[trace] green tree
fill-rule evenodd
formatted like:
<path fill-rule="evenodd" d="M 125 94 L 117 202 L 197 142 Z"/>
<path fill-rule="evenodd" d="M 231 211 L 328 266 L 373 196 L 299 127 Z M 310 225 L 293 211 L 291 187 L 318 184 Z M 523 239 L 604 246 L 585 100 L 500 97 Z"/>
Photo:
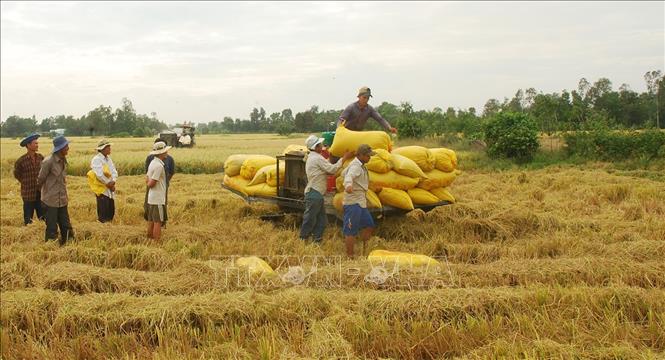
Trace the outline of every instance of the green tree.
<path fill-rule="evenodd" d="M 487 151 L 489 156 L 494 157 L 504 157 L 514 159 L 518 161 L 530 161 L 533 157 L 538 149 L 539 145 L 538 138 L 538 127 L 536 123 L 528 114 L 511 112 L 501 112 L 488 122 L 485 128 L 485 140 L 488 146 Z"/>

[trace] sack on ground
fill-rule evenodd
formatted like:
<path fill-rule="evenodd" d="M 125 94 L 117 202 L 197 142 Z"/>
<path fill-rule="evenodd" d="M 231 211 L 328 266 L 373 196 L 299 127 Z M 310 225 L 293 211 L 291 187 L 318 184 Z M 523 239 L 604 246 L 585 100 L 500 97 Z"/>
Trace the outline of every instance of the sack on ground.
<path fill-rule="evenodd" d="M 385 173 L 391 170 L 393 166 L 392 159 L 392 154 L 386 150 L 382 149 L 375 150 L 377 154 L 371 157 L 369 162 L 365 166 L 369 171 L 373 171 L 379 173 Z"/>
<path fill-rule="evenodd" d="M 434 148 L 430 150 L 435 158 L 435 168 L 442 171 L 447 172 L 451 172 L 455 170 L 457 166 L 457 158 L 456 154 L 453 150 L 445 148 Z"/>
<path fill-rule="evenodd" d="M 368 255 L 368 259 L 372 265 L 376 266 L 378 265 L 395 264 L 408 267 L 413 266 L 439 266 L 440 264 L 438 261 L 428 256 L 420 254 L 415 254 L 384 250 L 374 250 Z"/>
<path fill-rule="evenodd" d="M 393 170 L 399 174 L 413 178 L 427 178 L 426 174 L 423 171 L 416 163 L 416 162 L 404 156 L 396 153 L 392 155 Z"/>
<path fill-rule="evenodd" d="M 369 171 L 369 188 L 375 191 L 380 190 L 380 188 L 390 188 L 402 190 L 407 190 L 413 188 L 417 186 L 419 182 L 419 178 L 413 178 L 399 174 L 392 170 L 384 174 Z"/>
<path fill-rule="evenodd" d="M 245 190 L 245 188 L 249 182 L 249 181 L 244 178 L 243 177 L 238 175 L 238 176 L 231 177 L 225 174 L 223 181 L 223 184 L 235 190 L 244 194 L 244 195 L 248 195 Z"/>
<path fill-rule="evenodd" d="M 417 186 L 426 190 L 430 190 L 435 188 L 444 187 L 451 185 L 454 181 L 457 175 L 457 171 L 449 172 L 444 172 L 435 168 L 434 170 L 425 173 L 429 177 L 426 179 L 422 179 Z"/>
<path fill-rule="evenodd" d="M 380 200 L 382 205 L 386 205 L 401 209 L 408 210 L 413 210 L 414 206 L 412 201 L 406 191 L 390 188 L 383 188 L 378 194 Z"/>
<path fill-rule="evenodd" d="M 346 151 L 355 152 L 360 144 L 368 144 L 373 149 L 384 149 L 390 152 L 392 148 L 392 142 L 390 136 L 386 133 L 382 131 L 353 131 L 338 125 L 332 145 L 328 151 L 333 155 L 341 158 Z"/>
<path fill-rule="evenodd" d="M 235 264 L 236 266 L 245 270 L 251 275 L 274 275 L 275 273 L 271 266 L 261 259 L 255 256 L 251 256 L 247 257 L 241 257 L 236 260 Z"/>
<path fill-rule="evenodd" d="M 445 188 L 434 188 L 429 191 L 442 201 L 447 201 L 451 203 L 455 203 L 456 201 L 453 195 Z"/>
<path fill-rule="evenodd" d="M 273 166 L 276 162 L 276 159 L 270 156 L 264 155 L 254 155 L 248 158 L 244 161 L 240 170 L 240 175 L 244 177 L 245 179 L 252 180 L 258 170 L 265 166 L 273 164 Z"/>
<path fill-rule="evenodd" d="M 405 147 L 396 148 L 391 152 L 394 154 L 398 154 L 406 157 L 412 160 L 425 172 L 431 171 L 435 166 L 436 160 L 433 155 L 431 151 L 427 148 L 420 146 L 407 146 Z"/>
<path fill-rule="evenodd" d="M 431 205 L 440 202 L 439 198 L 431 192 L 424 189 L 418 188 L 410 189 L 407 192 L 409 196 L 412 200 L 415 205 Z"/>

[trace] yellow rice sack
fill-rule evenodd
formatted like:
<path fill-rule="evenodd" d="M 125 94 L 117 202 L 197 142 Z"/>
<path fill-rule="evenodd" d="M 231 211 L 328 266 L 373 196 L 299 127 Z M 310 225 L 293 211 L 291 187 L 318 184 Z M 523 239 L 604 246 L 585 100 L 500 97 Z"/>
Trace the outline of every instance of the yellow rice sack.
<path fill-rule="evenodd" d="M 232 177 L 225 175 L 223 180 L 223 184 L 229 187 L 246 195 L 248 195 L 246 191 L 245 192 L 245 188 L 249 182 L 249 181 L 240 176 L 236 176 Z"/>
<path fill-rule="evenodd" d="M 336 173 L 335 175 L 338 177 L 341 175 L 342 171 L 346 169 L 349 165 L 352 160 L 353 162 L 353 158 L 348 160 L 347 160 L 343 162 L 342 166 L 340 168 Z"/>
<path fill-rule="evenodd" d="M 407 192 L 409 196 L 412 200 L 415 205 L 431 205 L 440 202 L 439 198 L 435 195 L 429 191 L 419 188 L 415 188 L 413 189 L 409 189 Z"/>
<path fill-rule="evenodd" d="M 392 154 L 386 150 L 382 149 L 378 149 L 374 151 L 376 151 L 377 155 L 372 156 L 369 162 L 365 165 L 368 170 L 373 171 L 379 173 L 385 173 L 391 170 L 393 166 L 392 159 Z"/>
<path fill-rule="evenodd" d="M 248 195 L 253 196 L 260 196 L 275 197 L 277 194 L 276 187 L 271 186 L 266 183 L 260 183 L 260 184 L 248 186 L 245 187 L 245 191 Z"/>
<path fill-rule="evenodd" d="M 289 153 L 292 152 L 298 152 L 307 153 L 308 151 L 306 146 L 304 145 L 291 144 L 286 147 L 283 152 L 284 155 Z"/>
<path fill-rule="evenodd" d="M 277 185 L 277 170 L 275 165 L 274 167 L 270 168 L 266 175 L 266 183 L 271 186 L 276 187 Z M 284 161 L 280 161 L 279 168 L 279 179 L 280 185 L 284 185 L 285 173 L 285 163 Z"/>
<path fill-rule="evenodd" d="M 106 185 L 97 178 L 96 174 L 93 170 L 89 170 L 86 175 L 87 176 L 88 184 L 90 188 L 96 195 L 100 195 L 104 193 L 107 189 Z M 107 178 L 111 178 L 112 176 L 108 165 L 103 164 L 102 169 L 103 173 Z"/>
<path fill-rule="evenodd" d="M 412 201 L 406 191 L 390 188 L 383 188 L 378 195 L 380 200 L 382 204 L 405 210 L 413 210 L 414 206 Z"/>
<path fill-rule="evenodd" d="M 449 172 L 445 172 L 435 169 L 429 172 L 425 172 L 429 179 L 421 179 L 417 187 L 422 188 L 426 190 L 430 190 L 435 188 L 444 187 L 451 185 L 454 181 L 457 175 L 457 171 Z"/>
<path fill-rule="evenodd" d="M 240 175 L 246 179 L 251 180 L 253 179 L 257 171 L 263 167 L 269 165 L 276 163 L 276 159 L 270 156 L 264 155 L 254 155 L 248 158 L 244 161 L 240 170 Z"/>
<path fill-rule="evenodd" d="M 275 275 L 274 271 L 268 263 L 258 257 L 254 256 L 250 256 L 248 257 L 241 257 L 235 260 L 235 265 L 238 267 L 243 269 L 247 271 L 252 275 Z"/>
<path fill-rule="evenodd" d="M 344 193 L 342 192 L 337 192 L 333 198 L 333 205 L 339 214 L 342 214 L 343 212 L 343 205 Z"/>
<path fill-rule="evenodd" d="M 438 261 L 428 256 L 420 254 L 415 254 L 384 250 L 374 250 L 368 255 L 368 259 L 372 265 L 396 264 L 400 266 L 437 266 L 441 264 Z"/>
<path fill-rule="evenodd" d="M 369 208 L 381 208 L 382 206 L 380 199 L 376 193 L 373 190 L 369 189 L 368 190 L 366 194 L 367 204 L 368 209 Z"/>
<path fill-rule="evenodd" d="M 381 208 L 382 206 L 381 202 L 376 192 L 370 189 L 368 189 L 366 196 L 368 208 Z M 337 207 L 334 203 L 335 199 L 336 199 L 337 195 L 342 194 L 342 196 L 344 192 L 343 183 L 343 177 L 339 176 L 336 180 L 336 187 L 338 194 L 334 195 L 336 196 L 333 200 L 333 204 Z M 340 209 L 342 208 L 340 204 Z M 341 204 L 342 199 L 340 203 Z"/>
<path fill-rule="evenodd" d="M 255 185 L 263 183 L 267 183 L 271 186 L 276 186 L 276 165 L 266 165 L 258 170 L 253 178 L 248 185 Z M 283 184 L 284 180 L 285 169 L 285 165 L 283 161 L 280 161 L 280 183 Z"/>
<path fill-rule="evenodd" d="M 399 174 L 413 178 L 427 178 L 426 174 L 423 171 L 416 163 L 416 162 L 404 156 L 396 153 L 392 155 L 393 170 Z"/>
<path fill-rule="evenodd" d="M 225 160 L 224 167 L 224 173 L 230 177 L 233 177 L 239 175 L 242 166 L 245 160 L 256 155 L 244 154 L 236 154 L 230 156 Z"/>
<path fill-rule="evenodd" d="M 457 166 L 457 158 L 456 154 L 453 150 L 445 148 L 434 148 L 430 150 L 436 159 L 435 164 L 435 168 L 442 171 L 447 172 L 451 172 L 455 170 Z"/>
<path fill-rule="evenodd" d="M 456 201 L 453 195 L 445 188 L 434 188 L 429 191 L 442 201 L 447 201 L 451 203 L 455 203 Z"/>
<path fill-rule="evenodd" d="M 386 133 L 382 131 L 355 131 L 349 130 L 342 126 L 338 126 L 334 137 L 332 146 L 329 148 L 329 152 L 333 155 L 341 158 L 346 151 L 355 152 L 360 144 L 368 144 L 373 149 L 384 149 L 390 152 L 392 148 L 392 142 L 390 136 Z"/>
<path fill-rule="evenodd" d="M 342 176 L 338 176 L 336 179 L 336 186 L 337 192 L 344 192 L 343 182 L 343 178 Z"/>
<path fill-rule="evenodd" d="M 436 160 L 434 156 L 430 150 L 424 147 L 420 146 L 407 146 L 405 147 L 396 148 L 391 152 L 394 154 L 398 154 L 406 157 L 412 160 L 425 172 L 431 171 L 435 166 Z"/>
<path fill-rule="evenodd" d="M 402 190 L 407 190 L 413 188 L 417 186 L 419 182 L 419 178 L 413 178 L 399 174 L 392 170 L 384 174 L 369 171 L 369 188 L 376 191 L 380 188 L 390 188 Z"/>

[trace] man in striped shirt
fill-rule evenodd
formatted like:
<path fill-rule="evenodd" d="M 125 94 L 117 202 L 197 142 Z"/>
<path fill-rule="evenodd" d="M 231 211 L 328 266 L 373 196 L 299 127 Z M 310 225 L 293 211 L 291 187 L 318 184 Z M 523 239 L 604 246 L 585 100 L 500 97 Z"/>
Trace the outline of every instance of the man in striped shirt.
<path fill-rule="evenodd" d="M 13 175 L 20 182 L 21 188 L 21 195 L 23 202 L 23 213 L 25 226 L 32 223 L 33 214 L 36 214 L 38 219 L 44 220 L 44 211 L 41 205 L 40 192 L 40 188 L 38 185 L 38 177 L 41 164 L 44 156 L 38 153 L 39 141 L 38 143 L 39 134 L 33 133 L 25 138 L 20 142 L 20 146 L 26 147 L 27 153 L 21 156 L 15 163 Z"/>
<path fill-rule="evenodd" d="M 327 220 L 323 196 L 326 192 L 327 184 L 327 177 L 336 173 L 341 167 L 344 161 L 351 158 L 353 154 L 348 152 L 334 164 L 330 164 L 321 154 L 323 147 L 323 143 L 324 139 L 311 134 L 305 142 L 309 152 L 305 167 L 308 183 L 305 189 L 305 209 L 300 234 L 301 240 L 306 240 L 312 235 L 314 243 L 321 243 L 323 234 Z"/>

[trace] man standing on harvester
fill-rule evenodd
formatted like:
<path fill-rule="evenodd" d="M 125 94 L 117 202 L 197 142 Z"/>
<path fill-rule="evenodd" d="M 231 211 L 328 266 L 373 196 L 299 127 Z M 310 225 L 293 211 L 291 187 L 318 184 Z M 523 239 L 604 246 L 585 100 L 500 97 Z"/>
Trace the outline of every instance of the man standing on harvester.
<path fill-rule="evenodd" d="M 350 104 L 343 110 L 337 122 L 337 126 L 343 125 L 347 129 L 355 131 L 363 131 L 368 119 L 371 117 L 376 121 L 387 131 L 394 134 L 397 134 L 397 129 L 391 126 L 389 122 L 380 115 L 372 106 L 368 104 L 369 98 L 372 97 L 370 88 L 366 87 L 361 87 L 358 92 L 358 101 Z M 338 158 L 332 155 L 331 155 L 329 159 L 331 163 L 335 163 Z"/>
<path fill-rule="evenodd" d="M 366 87 L 360 87 L 358 94 L 358 101 L 350 104 L 343 111 L 338 120 L 338 125 L 343 124 L 347 129 L 355 131 L 362 131 L 364 128 L 367 121 L 370 117 L 376 121 L 387 131 L 395 134 L 397 133 L 397 129 L 391 126 L 373 107 L 368 104 L 369 98 L 372 97 L 370 88 Z"/>
<path fill-rule="evenodd" d="M 327 186 L 327 177 L 336 173 L 340 168 L 344 161 L 353 157 L 353 153 L 348 152 L 334 164 L 330 164 L 321 154 L 323 147 L 324 139 L 311 134 L 306 141 L 306 145 L 309 152 L 305 167 L 308 183 L 305 189 L 305 209 L 300 234 L 301 240 L 307 240 L 311 234 L 315 243 L 321 243 L 327 220 L 324 202 L 324 196 Z"/>

